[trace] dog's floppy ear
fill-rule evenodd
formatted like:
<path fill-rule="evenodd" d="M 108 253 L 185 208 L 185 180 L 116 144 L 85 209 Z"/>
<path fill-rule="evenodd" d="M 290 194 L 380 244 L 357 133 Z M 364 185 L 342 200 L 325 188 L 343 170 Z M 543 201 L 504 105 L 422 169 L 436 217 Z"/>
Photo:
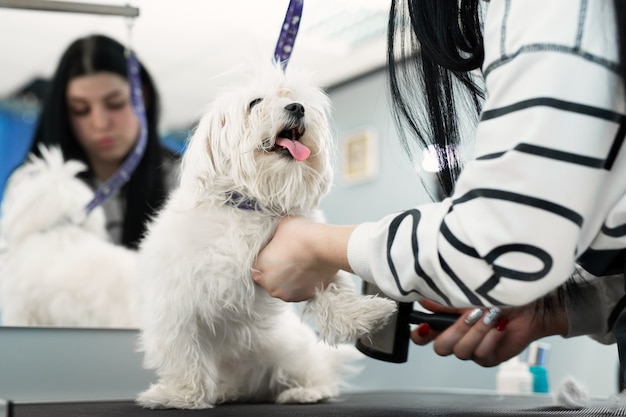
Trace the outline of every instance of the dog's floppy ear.
<path fill-rule="evenodd" d="M 212 148 L 211 137 L 215 130 L 215 118 L 211 111 L 201 119 L 193 133 L 183 156 L 181 164 L 181 185 L 196 186 L 199 180 L 204 186 L 208 180 L 216 175 L 213 152 Z"/>

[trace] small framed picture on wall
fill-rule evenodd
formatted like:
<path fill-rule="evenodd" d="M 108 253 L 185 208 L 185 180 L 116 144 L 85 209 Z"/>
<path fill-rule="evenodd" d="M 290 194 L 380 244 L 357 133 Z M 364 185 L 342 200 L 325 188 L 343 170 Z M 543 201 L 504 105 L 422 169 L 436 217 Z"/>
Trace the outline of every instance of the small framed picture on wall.
<path fill-rule="evenodd" d="M 378 175 L 379 165 L 378 136 L 375 130 L 370 128 L 366 128 L 348 133 L 341 137 L 340 144 L 342 157 L 340 170 L 342 179 L 345 183 L 352 184 L 366 182 L 375 179 Z"/>

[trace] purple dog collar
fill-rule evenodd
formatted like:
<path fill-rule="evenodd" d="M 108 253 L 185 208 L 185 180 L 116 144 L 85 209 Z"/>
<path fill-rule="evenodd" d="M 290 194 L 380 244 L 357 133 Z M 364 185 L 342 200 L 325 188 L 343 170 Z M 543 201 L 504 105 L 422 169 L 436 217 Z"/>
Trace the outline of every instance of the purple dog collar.
<path fill-rule="evenodd" d="M 231 192 L 227 197 L 227 202 L 231 205 L 239 209 L 245 210 L 258 211 L 262 211 L 258 204 L 254 201 L 246 198 L 240 194 L 236 192 Z"/>

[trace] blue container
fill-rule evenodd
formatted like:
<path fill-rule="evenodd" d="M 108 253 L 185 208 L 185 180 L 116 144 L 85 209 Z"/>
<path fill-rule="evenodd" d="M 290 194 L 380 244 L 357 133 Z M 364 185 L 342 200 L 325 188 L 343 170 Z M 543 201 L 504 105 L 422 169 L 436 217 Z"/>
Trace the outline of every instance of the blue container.
<path fill-rule="evenodd" d="M 543 366 L 536 365 L 528 367 L 533 377 L 533 392 L 538 393 L 549 393 L 549 389 L 548 374 L 547 369 Z"/>
<path fill-rule="evenodd" d="M 532 342 L 530 348 L 528 362 L 530 371 L 533 376 L 533 392 L 538 393 L 549 393 L 549 383 L 548 372 L 546 366 L 548 353 L 550 349 L 550 344 L 538 342 Z"/>

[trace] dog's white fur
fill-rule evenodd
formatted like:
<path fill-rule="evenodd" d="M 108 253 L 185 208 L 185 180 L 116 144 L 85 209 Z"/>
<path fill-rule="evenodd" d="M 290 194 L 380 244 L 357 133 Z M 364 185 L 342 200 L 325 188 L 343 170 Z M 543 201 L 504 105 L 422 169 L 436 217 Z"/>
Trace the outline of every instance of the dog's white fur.
<path fill-rule="evenodd" d="M 0 230 L 5 247 L 2 257 L 2 277 L 0 281 L 0 303 L 3 325 L 111 327 L 136 327 L 138 313 L 134 285 L 137 261 L 137 253 L 111 244 L 106 233 L 104 212 L 100 207 L 95 209 L 79 224 L 73 222 L 93 196 L 93 191 L 75 175 L 86 168 L 82 162 L 72 160 L 65 162 L 59 149 L 41 147 L 42 158 L 31 155 L 26 163 L 15 171 L 9 179 L 3 200 Z"/>
<path fill-rule="evenodd" d="M 331 159 L 333 143 L 328 121 L 329 99 L 320 89 L 313 87 L 299 74 L 284 74 L 278 67 L 262 72 L 248 85 L 218 97 L 200 122 L 183 157 L 180 184 L 149 228 L 140 248 L 140 277 L 142 304 L 140 347 L 145 353 L 145 367 L 156 369 L 159 381 L 138 396 L 138 403 L 151 408 L 208 408 L 218 403 L 234 401 L 274 401 L 280 403 L 306 403 L 317 402 L 338 395 L 343 374 L 360 355 L 353 347 L 344 343 L 381 326 L 395 309 L 395 303 L 385 299 L 357 294 L 350 275 L 337 276 L 336 281 L 309 302 L 308 310 L 315 314 L 323 343 L 294 311 L 292 305 L 271 297 L 251 280 L 251 268 L 256 255 L 271 236 L 280 217 L 286 215 L 315 217 L 319 200 L 330 188 L 332 181 Z M 285 108 L 294 102 L 304 106 L 304 134 L 299 140 L 312 151 L 307 160 L 299 162 L 274 147 L 278 132 L 297 123 Z M 244 201 L 258 209 L 249 210 L 236 207 Z M 251 108 L 250 103 L 262 98 Z"/>

